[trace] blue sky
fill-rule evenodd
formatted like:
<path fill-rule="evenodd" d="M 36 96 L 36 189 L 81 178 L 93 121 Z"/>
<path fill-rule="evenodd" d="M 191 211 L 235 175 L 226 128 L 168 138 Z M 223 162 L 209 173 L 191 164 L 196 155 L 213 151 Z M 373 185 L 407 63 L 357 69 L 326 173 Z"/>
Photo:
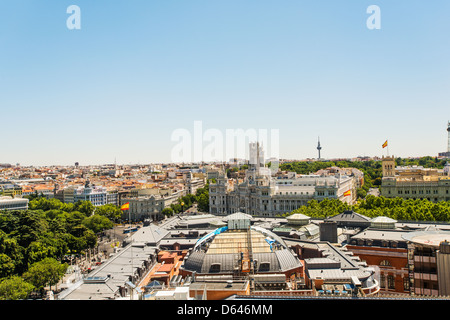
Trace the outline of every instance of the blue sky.
<path fill-rule="evenodd" d="M 274 129 L 280 130 L 279 154 L 281 158 L 300 159 L 317 156 L 316 145 L 320 135 L 323 158 L 383 155 L 382 143 L 389 138 L 389 152 L 397 156 L 435 155 L 447 149 L 446 123 L 450 118 L 450 25 L 448 1 L 391 1 L 209 0 L 51 1 L 1 0 L 0 5 L 0 114 L 2 138 L 0 162 L 30 165 L 73 164 L 76 160 L 82 164 L 121 163 L 145 163 L 170 161 L 172 147 L 171 135 L 178 127 L 193 131 L 194 121 L 202 121 L 204 129 Z M 68 30 L 66 8 L 74 3 L 81 9 L 81 30 Z M 368 30 L 366 8 L 377 4 L 381 10 L 381 30 Z"/>

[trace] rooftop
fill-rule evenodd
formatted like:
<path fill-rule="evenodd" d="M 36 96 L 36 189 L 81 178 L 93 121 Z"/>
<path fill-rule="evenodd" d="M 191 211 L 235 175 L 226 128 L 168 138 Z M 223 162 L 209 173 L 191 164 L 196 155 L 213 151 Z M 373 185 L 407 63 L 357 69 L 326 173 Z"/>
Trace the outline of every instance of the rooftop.
<path fill-rule="evenodd" d="M 413 243 L 419 244 L 436 248 L 438 248 L 441 242 L 450 240 L 450 232 L 446 231 L 438 230 L 434 230 L 430 231 L 418 231 L 405 233 L 402 238 Z"/>

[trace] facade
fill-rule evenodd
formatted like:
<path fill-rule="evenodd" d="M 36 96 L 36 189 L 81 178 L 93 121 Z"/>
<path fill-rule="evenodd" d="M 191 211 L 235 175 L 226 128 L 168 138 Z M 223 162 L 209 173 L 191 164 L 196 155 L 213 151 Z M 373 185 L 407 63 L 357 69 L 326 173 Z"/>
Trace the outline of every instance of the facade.
<path fill-rule="evenodd" d="M 408 266 L 411 282 L 411 293 L 417 295 L 448 295 L 450 292 L 450 287 L 449 276 L 450 272 L 448 240 L 450 239 L 450 232 L 441 230 L 429 230 L 427 231 L 417 231 L 405 234 L 403 237 L 407 242 L 408 246 Z"/>
<path fill-rule="evenodd" d="M 381 292 L 398 293 L 410 293 L 410 281 L 408 267 L 408 255 L 407 242 L 401 237 L 409 231 L 388 229 L 367 228 L 361 232 L 351 237 L 345 248 L 364 261 L 370 266 L 376 268 Z"/>
<path fill-rule="evenodd" d="M 9 197 L 21 196 L 22 194 L 22 187 L 18 185 L 11 183 L 3 183 L 1 184 L 0 185 L 0 194 L 4 196 L 11 196 Z"/>
<path fill-rule="evenodd" d="M 197 190 L 197 189 L 201 188 L 205 186 L 205 180 L 194 176 L 191 171 L 190 171 L 185 174 L 186 176 L 185 180 L 186 192 L 188 194 L 195 194 Z"/>
<path fill-rule="evenodd" d="M 59 200 L 65 203 L 75 203 L 78 201 L 89 201 L 95 206 L 100 206 L 108 204 L 119 205 L 118 196 L 118 192 L 109 192 L 106 187 L 98 186 L 92 186 L 88 180 L 84 186 L 76 187 L 69 187 L 59 190 L 54 193 L 54 197 Z"/>
<path fill-rule="evenodd" d="M 375 270 L 362 261 L 345 248 L 341 248 L 326 241 L 321 241 L 317 242 L 283 238 L 287 245 L 295 252 L 298 257 L 305 264 L 305 273 L 306 287 L 313 289 L 313 295 L 346 296 L 356 295 L 363 296 L 370 296 L 378 293 L 380 289 Z"/>
<path fill-rule="evenodd" d="M 25 198 L 20 198 L 18 197 L 14 198 L 7 196 L 0 196 L 0 211 L 5 210 L 27 210 L 28 206 L 29 200 Z"/>
<path fill-rule="evenodd" d="M 209 183 L 209 195 L 210 213 L 218 215 L 226 215 L 237 212 L 243 212 L 253 216 L 272 217 L 285 214 L 305 205 L 311 200 L 321 201 L 326 198 L 339 199 L 352 205 L 356 199 L 356 189 L 359 180 L 354 176 L 349 176 L 338 173 L 334 175 L 300 175 L 293 173 L 285 177 L 275 177 L 261 163 L 261 154 L 262 150 L 258 147 L 257 156 L 250 157 L 255 161 L 250 161 L 246 177 L 242 183 L 237 180 L 229 179 L 222 173 L 215 183 Z M 251 146 L 251 150 L 255 148 Z"/>
<path fill-rule="evenodd" d="M 161 218 L 160 214 L 164 208 L 169 207 L 171 204 L 176 202 L 178 198 L 182 196 L 183 192 L 170 192 L 164 196 L 159 193 L 164 191 L 160 189 L 158 192 L 150 195 L 133 197 L 125 197 L 121 198 L 120 203 L 121 205 L 129 202 L 129 209 L 124 214 L 123 218 L 127 219 L 130 217 L 132 221 L 141 221 L 145 219 L 158 220 Z"/>
<path fill-rule="evenodd" d="M 93 186 L 88 183 L 83 187 L 81 187 L 75 190 L 73 202 L 82 201 L 89 201 L 95 206 L 100 206 L 108 204 L 118 205 L 118 197 L 117 193 L 111 193 L 107 191 L 106 187 Z"/>
<path fill-rule="evenodd" d="M 394 155 L 391 157 L 383 157 L 382 162 L 383 177 L 381 187 L 381 195 L 388 198 L 398 197 L 408 199 L 408 198 L 417 199 L 427 199 L 433 202 L 444 201 L 450 201 L 450 180 L 449 171 L 450 165 L 447 163 L 444 169 L 424 168 L 420 166 L 396 167 Z"/>
<path fill-rule="evenodd" d="M 76 188 L 74 187 L 68 187 L 59 190 L 55 192 L 54 198 L 55 198 L 59 200 L 64 203 L 73 203 L 77 201 L 74 201 L 74 197 Z"/>

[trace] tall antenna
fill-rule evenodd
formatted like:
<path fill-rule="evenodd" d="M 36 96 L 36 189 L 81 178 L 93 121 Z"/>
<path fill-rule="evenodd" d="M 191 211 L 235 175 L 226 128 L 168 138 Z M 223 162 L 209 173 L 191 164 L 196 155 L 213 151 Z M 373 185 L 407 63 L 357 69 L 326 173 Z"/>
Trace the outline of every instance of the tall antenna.
<path fill-rule="evenodd" d="M 322 147 L 320 145 L 320 137 L 318 137 L 318 144 L 317 148 L 318 152 L 318 158 L 320 161 L 321 157 L 321 154 L 320 154 Z"/>
<path fill-rule="evenodd" d="M 448 125 L 447 129 L 448 133 L 448 147 L 447 152 L 450 153 L 450 121 L 448 121 Z"/>

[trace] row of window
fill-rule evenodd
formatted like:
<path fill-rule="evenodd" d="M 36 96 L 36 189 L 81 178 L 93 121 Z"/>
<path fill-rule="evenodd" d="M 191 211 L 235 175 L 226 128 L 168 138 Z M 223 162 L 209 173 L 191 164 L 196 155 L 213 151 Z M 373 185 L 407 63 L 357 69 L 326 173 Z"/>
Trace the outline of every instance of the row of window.
<path fill-rule="evenodd" d="M 27 204 L 10 203 L 6 203 L 4 204 L 0 204 L 0 210 L 20 210 L 27 209 Z"/>
<path fill-rule="evenodd" d="M 258 261 L 256 260 L 253 261 L 254 266 L 254 270 L 260 272 L 266 272 L 270 271 L 270 262 L 263 262 L 258 265 Z M 217 273 L 221 271 L 221 264 L 219 263 L 215 263 L 211 264 L 209 272 L 212 273 Z"/>
<path fill-rule="evenodd" d="M 353 245 L 366 246 L 381 247 L 402 248 L 407 248 L 407 244 L 405 242 L 399 241 L 380 240 L 364 239 L 352 239 L 349 243 Z"/>
<path fill-rule="evenodd" d="M 434 189 L 435 190 L 397 190 L 397 194 L 439 194 L 438 190 Z M 391 194 L 391 190 L 388 190 L 388 194 Z M 449 190 L 446 190 L 446 194 L 449 194 Z"/>
<path fill-rule="evenodd" d="M 391 289 L 396 289 L 395 286 L 395 277 L 392 275 L 386 275 L 382 273 L 381 275 L 380 273 L 380 288 L 386 289 L 384 288 Z M 410 281 L 408 277 L 404 277 L 403 280 L 403 287 L 404 291 L 409 291 L 410 289 Z"/>

